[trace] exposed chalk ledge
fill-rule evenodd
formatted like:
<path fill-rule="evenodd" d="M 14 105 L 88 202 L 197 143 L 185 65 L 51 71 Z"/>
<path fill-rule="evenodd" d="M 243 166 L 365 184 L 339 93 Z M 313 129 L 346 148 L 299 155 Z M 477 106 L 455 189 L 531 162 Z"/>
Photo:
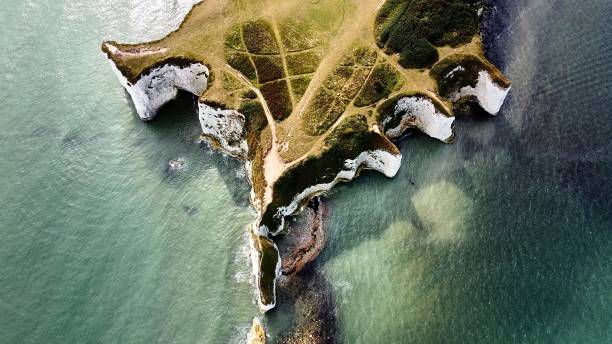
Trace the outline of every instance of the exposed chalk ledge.
<path fill-rule="evenodd" d="M 306 201 L 317 195 L 323 194 L 331 189 L 337 184 L 342 181 L 351 181 L 356 177 L 361 169 L 368 169 L 378 171 L 390 178 L 394 177 L 397 173 L 401 165 L 402 154 L 395 155 L 383 150 L 375 150 L 373 151 L 366 151 L 361 153 L 354 159 L 345 160 L 344 169 L 338 173 L 334 179 L 328 183 L 314 185 L 307 188 L 295 196 L 290 204 L 285 207 L 281 207 L 277 210 L 276 217 L 280 218 L 281 222 L 278 229 L 271 233 L 274 236 L 279 234 L 284 227 L 284 218 L 291 215 L 295 214 Z"/>
<path fill-rule="evenodd" d="M 483 70 L 478 73 L 478 79 L 475 87 L 469 86 L 464 86 L 457 92 L 451 95 L 450 99 L 452 102 L 456 102 L 462 98 L 472 96 L 476 98 L 480 106 L 491 115 L 497 115 L 499 112 L 511 87 L 506 88 L 498 85 L 491 77 L 488 71 Z"/>
<path fill-rule="evenodd" d="M 220 148 L 228 154 L 240 158 L 246 158 L 248 151 L 248 145 L 244 135 L 245 129 L 245 116 L 234 110 L 228 110 L 216 109 L 204 103 L 199 103 L 199 119 L 202 129 L 203 135 L 208 136 L 216 140 L 221 147 Z"/>
<path fill-rule="evenodd" d="M 397 126 L 387 129 L 385 134 L 391 139 L 396 139 L 402 136 L 408 128 L 416 128 L 430 137 L 446 142 L 451 142 L 454 136 L 453 127 L 455 117 L 448 116 L 438 110 L 434 104 L 429 98 L 422 96 L 406 96 L 398 101 L 395 107 L 393 116 L 397 116 L 401 114 L 402 118 Z M 392 117 L 387 117 L 383 122 L 384 128 L 391 121 Z"/>
<path fill-rule="evenodd" d="M 206 90 L 209 71 L 205 64 L 197 63 L 193 63 L 184 67 L 176 66 L 169 63 L 153 69 L 141 76 L 135 84 L 130 83 L 124 75 L 119 71 L 114 62 L 106 57 L 111 65 L 114 72 L 122 85 L 130 95 L 139 117 L 143 120 L 147 121 L 153 119 L 160 108 L 165 104 L 176 97 L 179 90 L 183 90 L 199 96 Z"/>

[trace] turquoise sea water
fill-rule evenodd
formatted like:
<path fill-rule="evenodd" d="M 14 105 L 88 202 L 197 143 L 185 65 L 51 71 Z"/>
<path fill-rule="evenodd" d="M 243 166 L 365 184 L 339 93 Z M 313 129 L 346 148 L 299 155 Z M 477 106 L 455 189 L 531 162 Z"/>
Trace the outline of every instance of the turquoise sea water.
<path fill-rule="evenodd" d="M 403 141 L 404 166 L 393 181 L 369 172 L 352 184 L 339 187 L 330 196 L 329 241 L 317 265 L 332 288 L 337 309 L 339 342 L 349 343 L 609 343 L 612 339 L 612 161 L 611 146 L 612 28 L 608 25 L 612 4 L 604 0 L 501 1 L 491 19 L 489 55 L 515 83 L 509 99 L 497 119 L 462 119 L 457 126 L 457 143 L 448 146 L 419 135 Z M 199 131 L 190 97 L 166 108 L 156 122 L 141 123 L 98 48 L 103 39 L 137 42 L 157 38 L 174 28 L 189 7 L 188 1 L 4 1 L 0 12 L 0 109 L 0 159 L 0 343 L 224 343 L 241 341 L 257 308 L 253 302 L 244 231 L 255 216 L 248 204 L 248 190 L 236 163 L 195 144 Z M 187 168 L 178 172 L 166 171 L 169 159 L 185 158 Z"/>

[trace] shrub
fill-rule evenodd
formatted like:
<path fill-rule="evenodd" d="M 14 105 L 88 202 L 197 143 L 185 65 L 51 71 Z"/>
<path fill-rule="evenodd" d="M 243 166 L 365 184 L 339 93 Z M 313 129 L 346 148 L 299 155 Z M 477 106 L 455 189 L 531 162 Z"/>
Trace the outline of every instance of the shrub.
<path fill-rule="evenodd" d="M 238 110 L 245 118 L 245 127 L 248 147 L 249 147 L 248 157 L 252 160 L 259 148 L 259 138 L 262 131 L 267 125 L 267 120 L 262 106 L 259 101 L 247 101 L 242 104 Z"/>
<path fill-rule="evenodd" d="M 383 6 L 376 19 L 376 33 L 377 43 L 381 48 L 385 47 L 388 53 L 403 53 L 402 63 L 409 68 L 421 68 L 432 65 L 434 57 L 432 44 L 436 46 L 450 45 L 455 46 L 470 42 L 473 36 L 479 32 L 477 10 L 482 2 L 478 0 L 423 0 L 401 1 L 394 0 L 388 2 Z"/>
<path fill-rule="evenodd" d="M 295 96 L 296 102 L 299 101 L 306 91 L 313 77 L 309 76 L 301 76 L 303 77 L 299 77 L 291 79 L 292 88 Z"/>
<path fill-rule="evenodd" d="M 225 45 L 230 48 L 236 50 L 241 51 L 245 51 L 246 49 L 243 43 L 241 30 L 239 25 L 234 25 L 227 34 L 225 40 Z"/>
<path fill-rule="evenodd" d="M 242 87 L 243 86 L 241 82 L 235 77 L 231 74 L 229 73 L 224 71 L 222 74 L 222 78 L 223 84 L 224 89 L 230 91 L 238 89 Z"/>
<path fill-rule="evenodd" d="M 256 54 L 272 55 L 280 53 L 271 27 L 268 23 L 262 20 L 246 22 L 243 27 L 244 42 L 249 52 Z"/>
<path fill-rule="evenodd" d="M 371 105 L 388 96 L 393 90 L 399 79 L 399 74 L 395 71 L 393 67 L 387 64 L 380 64 L 375 67 L 359 94 L 355 100 L 355 106 L 360 107 Z"/>
<path fill-rule="evenodd" d="M 256 92 L 251 89 L 250 89 L 246 91 L 242 94 L 242 96 L 243 98 L 253 100 L 257 98 L 257 96 Z"/>
<path fill-rule="evenodd" d="M 246 77 L 253 82 L 257 82 L 257 77 L 255 68 L 252 63 L 248 55 L 240 53 L 231 52 L 226 55 L 226 59 L 229 65 L 240 72 Z"/>
<path fill-rule="evenodd" d="M 405 45 L 400 54 L 399 63 L 403 68 L 426 68 L 430 67 L 438 60 L 439 56 L 438 52 L 430 43 L 427 39 L 420 37 L 422 38 L 415 38 Z"/>
<path fill-rule="evenodd" d="M 486 70 L 486 67 L 480 59 L 471 55 L 457 54 L 444 59 L 435 65 L 429 73 L 437 83 L 439 94 L 443 97 L 447 98 L 465 86 L 470 86 L 475 87 L 478 80 L 478 73 L 482 70 Z"/>
<path fill-rule="evenodd" d="M 333 104 L 336 96 L 328 89 L 320 87 L 314 97 L 309 104 L 303 116 L 303 130 L 309 135 L 314 136 L 318 136 L 324 133 L 329 128 L 324 125 L 328 122 L 326 119 Z"/>
<path fill-rule="evenodd" d="M 268 83 L 261 86 L 261 92 L 275 120 L 280 121 L 286 118 L 291 114 L 292 108 L 291 101 L 286 80 L 280 80 Z"/>
<path fill-rule="evenodd" d="M 344 85 L 342 89 L 342 94 L 345 98 L 349 99 L 353 99 L 357 94 L 367 79 L 369 74 L 371 70 L 371 67 L 357 67 L 351 77 Z"/>
<path fill-rule="evenodd" d="M 314 51 L 309 51 L 303 53 L 287 55 L 286 58 L 287 67 L 289 75 L 300 75 L 312 73 L 316 71 L 321 61 L 321 57 L 320 57 L 318 52 Z"/>
<path fill-rule="evenodd" d="M 253 56 L 252 58 L 256 69 L 259 83 L 265 83 L 274 80 L 280 79 L 284 77 L 284 72 L 281 61 L 280 57 L 270 56 Z"/>
<path fill-rule="evenodd" d="M 287 20 L 280 23 L 280 34 L 282 43 L 286 51 L 291 52 L 296 52 L 312 48 L 320 44 L 317 34 L 311 27 L 309 24 L 299 20 Z"/>

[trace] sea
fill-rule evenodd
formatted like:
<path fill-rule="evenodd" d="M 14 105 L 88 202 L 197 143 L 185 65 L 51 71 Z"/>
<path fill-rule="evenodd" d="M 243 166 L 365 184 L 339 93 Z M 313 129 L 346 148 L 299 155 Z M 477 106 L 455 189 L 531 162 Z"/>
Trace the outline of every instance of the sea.
<path fill-rule="evenodd" d="M 328 194 L 327 245 L 313 268 L 323 276 L 333 296 L 337 343 L 612 343 L 612 49 L 611 0 L 496 0 L 483 25 L 488 57 L 514 82 L 508 98 L 497 118 L 478 116 L 457 119 L 455 144 L 447 145 L 417 134 L 399 142 L 403 156 L 403 166 L 394 180 L 368 171 L 352 183 L 339 186 Z M 135 42 L 157 39 L 176 28 L 195 0 L 1 0 L 0 19 L 0 343 L 243 343 L 252 319 L 258 312 L 253 289 L 246 228 L 257 216 L 248 203 L 249 189 L 239 163 L 200 145 L 194 98 L 186 95 L 165 107 L 153 122 L 142 123 L 99 49 L 103 40 Z M 287 329 L 281 312 L 263 320 L 270 330 L 272 343 Z M 180 168 L 169 168 L 170 160 L 181 160 Z"/>

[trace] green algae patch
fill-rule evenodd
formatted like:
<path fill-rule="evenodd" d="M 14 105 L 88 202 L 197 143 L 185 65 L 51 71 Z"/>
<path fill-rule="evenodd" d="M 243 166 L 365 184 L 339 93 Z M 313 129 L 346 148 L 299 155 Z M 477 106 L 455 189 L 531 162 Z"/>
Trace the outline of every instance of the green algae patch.
<path fill-rule="evenodd" d="M 277 44 L 271 25 L 267 22 L 262 20 L 258 20 L 245 23 L 242 28 L 244 40 L 247 49 L 251 54 L 274 55 L 280 54 Z"/>
<path fill-rule="evenodd" d="M 282 121 L 290 115 L 292 110 L 291 100 L 288 88 L 287 80 L 283 80 L 275 81 L 262 85 L 260 89 L 263 96 L 275 120 Z"/>
<path fill-rule="evenodd" d="M 399 80 L 400 76 L 398 72 L 389 64 L 380 64 L 375 67 L 355 100 L 355 106 L 362 107 L 374 104 L 380 100 L 390 95 Z"/>

